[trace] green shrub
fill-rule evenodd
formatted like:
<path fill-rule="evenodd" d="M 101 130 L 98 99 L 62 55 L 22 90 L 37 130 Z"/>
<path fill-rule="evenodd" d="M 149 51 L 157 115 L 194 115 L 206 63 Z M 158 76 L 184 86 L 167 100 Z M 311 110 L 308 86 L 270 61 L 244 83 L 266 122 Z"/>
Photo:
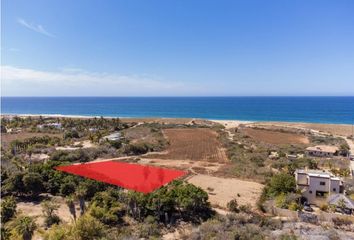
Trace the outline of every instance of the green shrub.
<path fill-rule="evenodd" d="M 1 222 L 4 223 L 5 223 L 11 219 L 16 213 L 16 202 L 14 197 L 10 196 L 11 197 L 5 197 L 1 202 Z"/>
<path fill-rule="evenodd" d="M 300 210 L 301 208 L 301 207 L 298 203 L 298 201 L 300 197 L 300 195 L 292 193 L 284 194 L 286 193 L 282 193 L 275 198 L 276 206 L 280 208 L 289 209 L 295 211 Z"/>
<path fill-rule="evenodd" d="M 94 197 L 92 199 L 90 204 L 89 211 L 90 214 L 101 222 L 108 225 L 117 225 L 121 220 L 121 215 L 122 217 L 124 211 L 123 206 L 119 201 L 119 196 L 120 197 L 119 193 L 113 190 L 107 190 L 109 191 L 100 192 L 96 193 Z"/>
<path fill-rule="evenodd" d="M 283 234 L 279 236 L 279 240 L 297 240 L 298 238 L 293 234 Z"/>
<path fill-rule="evenodd" d="M 47 216 L 44 221 L 45 226 L 49 227 L 55 224 L 59 224 L 61 221 L 59 217 L 60 216 L 53 214 L 55 215 Z"/>
<path fill-rule="evenodd" d="M 276 206 L 280 208 L 284 208 L 286 209 L 288 208 L 288 204 L 286 200 L 286 195 L 283 193 L 282 193 L 275 198 L 275 202 Z"/>
<path fill-rule="evenodd" d="M 65 182 L 61 184 L 60 189 L 60 194 L 63 196 L 68 196 L 74 193 L 76 189 L 76 185 L 75 182 Z"/>
<path fill-rule="evenodd" d="M 235 199 L 231 200 L 231 201 L 227 203 L 227 207 L 229 211 L 235 212 L 239 212 L 238 205 L 238 203 L 236 199 Z"/>
<path fill-rule="evenodd" d="M 44 233 L 43 238 L 45 240 L 63 240 L 70 239 L 70 227 L 66 225 L 60 224 L 62 225 L 53 225 L 49 230 Z"/>
<path fill-rule="evenodd" d="M 60 205 L 54 200 L 46 200 L 41 203 L 42 209 L 43 214 L 45 218 L 44 222 L 47 227 L 49 227 L 53 225 L 54 224 L 58 224 L 60 223 L 60 219 L 58 215 L 54 214 L 56 213 L 54 212 L 58 210 Z"/>
<path fill-rule="evenodd" d="M 159 237 L 160 235 L 160 230 L 155 218 L 152 216 L 147 216 L 144 221 L 144 222 L 138 225 L 138 234 L 139 238 L 144 238 Z"/>
<path fill-rule="evenodd" d="M 103 224 L 99 221 L 93 217 L 88 214 L 84 214 L 86 215 L 81 216 L 72 227 L 72 234 L 74 238 L 74 239 L 81 240 L 88 240 L 101 239 L 105 234 L 105 228 Z"/>
<path fill-rule="evenodd" d="M 326 212 L 330 209 L 329 208 L 328 204 L 322 204 L 320 207 L 321 210 Z"/>
<path fill-rule="evenodd" d="M 148 152 L 152 149 L 152 146 L 150 144 L 146 143 L 135 143 L 133 144 L 129 144 L 125 146 L 124 153 L 128 154 L 129 155 L 137 155 L 144 154 Z"/>
<path fill-rule="evenodd" d="M 246 204 L 244 205 L 240 205 L 239 207 L 239 211 L 246 213 L 250 213 L 252 210 L 252 206 L 250 204 Z"/>
<path fill-rule="evenodd" d="M 288 209 L 293 211 L 297 211 L 301 210 L 301 205 L 299 205 L 296 201 L 295 203 L 294 201 L 290 203 L 288 207 Z"/>
<path fill-rule="evenodd" d="M 279 173 L 281 174 L 274 175 L 271 179 L 267 186 L 267 195 L 271 197 L 273 197 L 277 196 L 282 193 L 285 193 L 294 192 L 296 188 L 296 184 L 294 176 L 287 174 L 283 173 Z"/>
<path fill-rule="evenodd" d="M 77 149 L 79 150 L 71 151 L 61 151 L 63 150 L 56 151 L 51 154 L 50 159 L 51 161 L 70 162 L 75 162 L 77 161 L 82 162 L 86 162 L 90 160 L 91 160 L 91 158 L 88 154 L 88 152 L 81 149 Z"/>
<path fill-rule="evenodd" d="M 69 130 L 64 133 L 64 138 L 67 139 L 75 138 L 79 138 L 79 134 L 78 131 L 74 130 Z"/>
<path fill-rule="evenodd" d="M 22 179 L 25 192 L 32 195 L 34 197 L 36 196 L 44 190 L 44 186 L 42 178 L 40 174 L 32 172 L 29 172 L 25 174 Z"/>

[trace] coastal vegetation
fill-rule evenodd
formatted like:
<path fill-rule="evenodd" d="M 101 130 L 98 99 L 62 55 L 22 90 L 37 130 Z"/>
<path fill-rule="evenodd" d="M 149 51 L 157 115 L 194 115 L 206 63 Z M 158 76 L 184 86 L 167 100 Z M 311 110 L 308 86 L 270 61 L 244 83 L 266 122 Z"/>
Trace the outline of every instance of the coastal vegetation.
<path fill-rule="evenodd" d="M 30 239 L 37 234 L 44 239 L 155 239 L 178 232 L 179 239 L 293 239 L 301 233 L 294 234 L 296 227 L 290 227 L 266 213 L 269 203 L 279 208 L 299 212 L 303 207 L 300 200 L 301 195 L 297 192 L 293 173 L 298 168 L 318 169 L 329 164 L 323 159 L 312 158 L 304 155 L 307 146 L 323 142 L 336 145 L 343 152 L 349 150 L 345 142 L 335 137 L 330 137 L 328 141 L 313 137 L 309 132 L 267 129 L 242 125 L 232 128 L 226 128 L 220 124 L 202 120 L 165 120 L 133 121 L 103 118 L 73 118 L 13 117 L 2 122 L 1 164 L 1 199 L 2 239 Z M 145 194 L 125 190 L 119 187 L 65 173 L 55 170 L 56 166 L 102 160 L 114 158 L 120 161 L 133 162 L 181 169 L 189 172 L 187 179 L 174 181 L 149 194 Z M 338 175 L 347 176 L 345 169 L 346 161 L 332 160 L 329 169 Z M 338 228 L 343 228 L 347 225 L 338 220 Z M 113 133 L 118 137 L 114 139 L 105 138 Z M 289 155 L 296 156 L 296 160 L 289 158 Z"/>

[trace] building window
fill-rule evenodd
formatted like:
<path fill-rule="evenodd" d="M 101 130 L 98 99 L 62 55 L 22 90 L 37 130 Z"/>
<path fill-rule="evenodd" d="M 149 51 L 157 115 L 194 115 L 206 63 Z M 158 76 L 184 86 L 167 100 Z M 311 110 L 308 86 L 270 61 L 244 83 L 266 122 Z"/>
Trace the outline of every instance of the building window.
<path fill-rule="evenodd" d="M 316 191 L 316 196 L 319 197 L 324 197 L 322 198 L 326 197 L 326 194 L 328 193 L 321 191 Z"/>
<path fill-rule="evenodd" d="M 320 185 L 324 186 L 325 184 L 325 182 L 320 182 Z"/>
<path fill-rule="evenodd" d="M 312 194 L 312 191 L 310 189 L 309 193 Z"/>
<path fill-rule="evenodd" d="M 336 188 L 333 188 L 334 193 L 336 190 Z"/>

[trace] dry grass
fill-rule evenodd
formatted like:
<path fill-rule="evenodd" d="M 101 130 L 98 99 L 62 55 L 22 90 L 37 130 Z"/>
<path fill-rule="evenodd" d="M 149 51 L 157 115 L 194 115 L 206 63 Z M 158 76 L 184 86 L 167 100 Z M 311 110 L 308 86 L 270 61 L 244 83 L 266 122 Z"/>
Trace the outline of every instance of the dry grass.
<path fill-rule="evenodd" d="M 261 122 L 263 123 L 259 123 L 259 124 L 271 126 L 288 127 L 296 128 L 309 129 L 317 130 L 318 131 L 332 134 L 334 135 L 349 136 L 352 134 L 352 130 L 353 126 L 348 124 L 329 124 L 309 123 L 300 123 L 280 122 Z"/>
<path fill-rule="evenodd" d="M 190 129 L 167 129 L 163 130 L 164 135 L 165 135 L 169 142 L 169 145 L 166 152 L 157 156 L 151 155 L 148 157 L 154 157 L 162 159 L 181 160 L 206 161 L 223 163 L 228 161 L 225 151 L 222 146 L 218 139 L 218 133 L 210 129 L 202 128 L 192 128 Z"/>
<path fill-rule="evenodd" d="M 246 128 L 242 130 L 246 135 L 252 138 L 252 139 L 271 144 L 279 145 L 282 144 L 307 144 L 309 143 L 309 139 L 305 136 L 300 134 L 285 132 L 275 131 L 262 129 Z"/>
<path fill-rule="evenodd" d="M 152 158 L 142 158 L 136 163 L 142 164 L 151 165 L 168 168 L 173 168 L 188 171 L 191 173 L 208 174 L 213 174 L 219 171 L 220 168 L 224 166 L 224 164 L 222 163 L 213 163 L 201 161 L 181 160 L 172 160 L 166 159 Z"/>
<path fill-rule="evenodd" d="M 125 138 L 129 140 L 132 143 L 136 143 L 143 142 L 153 144 L 157 144 L 159 141 L 163 140 L 163 136 L 160 130 L 156 131 L 152 131 L 152 129 L 148 127 L 141 126 L 137 126 L 137 127 L 130 128 L 123 131 Z"/>
<path fill-rule="evenodd" d="M 202 188 L 209 193 L 209 199 L 212 205 L 217 205 L 226 208 L 228 202 L 235 198 L 240 205 L 249 204 L 254 207 L 263 189 L 263 185 L 258 183 L 230 178 L 226 178 L 216 177 L 205 175 L 199 174 L 190 178 L 188 181 L 193 184 Z"/>
<path fill-rule="evenodd" d="M 147 139 L 151 137 L 152 135 L 151 129 L 147 127 L 132 127 L 134 128 L 130 128 L 123 131 L 124 133 L 125 138 L 131 141 L 143 139 Z"/>

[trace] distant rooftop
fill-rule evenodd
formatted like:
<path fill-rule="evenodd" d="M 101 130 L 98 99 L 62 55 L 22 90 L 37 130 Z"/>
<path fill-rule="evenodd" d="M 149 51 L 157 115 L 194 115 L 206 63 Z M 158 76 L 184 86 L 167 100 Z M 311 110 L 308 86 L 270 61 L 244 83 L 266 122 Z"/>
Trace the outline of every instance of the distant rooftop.
<path fill-rule="evenodd" d="M 318 151 L 323 152 L 334 153 L 338 151 L 338 147 L 334 146 L 322 145 L 319 145 L 315 146 L 306 148 L 307 151 Z"/>
<path fill-rule="evenodd" d="M 121 139 L 121 133 L 117 132 L 116 132 L 114 133 L 113 133 L 109 135 L 103 137 L 102 139 L 106 139 L 112 141 L 116 141 Z"/>
<path fill-rule="evenodd" d="M 40 124 L 36 127 L 40 128 L 47 127 L 52 127 L 61 128 L 62 126 L 62 124 L 60 123 L 56 123 L 57 122 L 53 123 L 48 123 Z"/>

